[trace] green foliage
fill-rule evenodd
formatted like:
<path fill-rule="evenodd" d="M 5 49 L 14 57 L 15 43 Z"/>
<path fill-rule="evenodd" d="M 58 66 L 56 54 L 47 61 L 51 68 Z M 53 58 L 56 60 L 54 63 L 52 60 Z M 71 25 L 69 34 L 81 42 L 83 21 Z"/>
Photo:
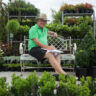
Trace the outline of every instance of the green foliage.
<path fill-rule="evenodd" d="M 27 25 L 31 27 L 32 25 L 36 24 L 37 20 L 34 18 L 30 19 L 23 19 L 20 21 L 20 25 Z"/>
<path fill-rule="evenodd" d="M 81 39 L 86 35 L 84 34 L 88 33 L 91 28 L 90 24 L 89 26 L 88 23 L 85 22 L 78 25 L 78 26 L 75 24 L 72 26 L 71 27 L 67 25 L 63 25 L 60 23 L 53 23 L 45 26 L 48 28 L 48 29 L 58 33 L 59 34 L 65 37 L 67 37 L 71 36 L 73 38 L 81 38 Z"/>
<path fill-rule="evenodd" d="M 18 21 L 16 20 L 9 20 L 6 26 L 6 28 L 8 32 L 16 34 L 17 30 L 18 32 L 19 26 L 20 26 Z"/>
<path fill-rule="evenodd" d="M 0 1 L 0 41 L 6 42 L 7 40 L 7 35 L 6 28 L 7 18 L 8 20 L 7 15 L 8 17 L 7 11 L 7 7 L 5 3 L 1 0 Z"/>
<path fill-rule="evenodd" d="M 53 23 L 60 23 L 61 21 L 62 12 L 61 11 L 55 12 L 57 11 L 53 10 L 52 11 Z"/>
<path fill-rule="evenodd" d="M 65 75 L 61 74 L 60 75 L 59 77 L 60 81 L 60 86 L 57 91 L 58 91 L 58 96 L 78 96 L 79 92 L 79 87 L 76 83 L 76 77 L 74 76 L 71 77 L 69 76 L 68 75 L 66 79 Z"/>
<path fill-rule="evenodd" d="M 40 79 L 40 83 L 39 81 L 40 87 L 40 92 L 42 96 L 55 96 L 54 92 L 54 88 L 55 90 L 57 86 L 55 79 L 56 78 L 52 76 L 51 73 L 45 72 L 44 73 Z"/>
<path fill-rule="evenodd" d="M 30 73 L 28 77 L 24 78 L 23 79 L 20 75 L 16 75 L 15 72 L 12 76 L 12 79 L 11 86 L 8 86 L 7 82 L 6 84 L 6 78 L 4 77 L 0 78 L 0 96 L 41 96 L 39 95 L 46 96 L 95 96 L 96 92 L 96 77 L 93 81 L 92 77 L 86 77 L 86 80 L 84 77 L 80 78 L 80 83 L 78 84 L 75 76 L 71 76 L 71 78 L 69 75 L 65 76 L 64 74 L 60 74 L 59 77 L 60 82 L 58 83 L 57 84 L 54 75 L 53 77 L 51 73 L 45 72 L 44 73 L 41 77 L 40 79 L 35 71 L 34 73 Z M 55 94 L 54 95 L 54 91 L 55 89 L 57 93 Z"/>
<path fill-rule="evenodd" d="M 83 50 L 79 50 L 76 54 L 75 62 L 76 66 L 79 66 L 83 68 L 84 67 L 88 67 L 89 65 L 89 55 L 87 51 Z"/>
<path fill-rule="evenodd" d="M 87 24 L 89 23 L 86 21 L 82 23 L 79 25 L 79 28 L 80 32 L 83 32 L 79 35 L 82 37 L 84 37 L 86 33 L 90 31 L 91 30 L 91 26 Z"/>
<path fill-rule="evenodd" d="M 78 48 L 77 50 L 76 57 L 75 62 L 76 60 L 75 64 L 76 62 L 76 65 L 78 65 L 82 67 L 86 67 L 91 66 L 89 67 L 94 66 L 96 66 L 96 59 L 95 61 L 96 55 L 96 41 L 93 36 L 92 32 L 88 32 L 85 36 Z"/>
<path fill-rule="evenodd" d="M 91 4 L 87 3 L 82 3 L 75 5 L 69 4 L 65 4 L 61 6 L 60 11 L 64 11 L 66 13 L 74 13 L 72 12 L 78 13 L 76 12 L 80 13 L 84 13 L 82 12 L 88 13 L 92 13 L 93 11 L 93 6 Z"/>
<path fill-rule="evenodd" d="M 95 61 L 96 57 L 96 39 L 95 41 L 92 45 L 89 50 L 90 56 L 90 66 L 96 66 L 96 59 Z"/>
<path fill-rule="evenodd" d="M 39 13 L 39 9 L 36 8 L 33 4 L 27 3 L 23 0 L 16 0 L 13 2 L 9 2 L 8 9 L 10 15 L 37 15 Z"/>
<path fill-rule="evenodd" d="M 80 86 L 80 95 L 78 96 L 90 96 L 90 89 L 88 88 L 88 84 L 86 83 L 82 86 Z"/>
<path fill-rule="evenodd" d="M 26 79 L 21 78 L 21 76 L 16 76 L 16 74 L 13 74 L 12 79 L 12 88 L 11 89 L 12 95 L 17 96 L 37 96 L 38 90 L 38 75 L 37 77 L 36 72 L 34 72 L 34 73 L 29 75 Z"/>
<path fill-rule="evenodd" d="M 4 77 L 3 77 L 1 78 L 0 79 L 0 96 L 10 96 L 8 90 L 9 92 L 8 88 L 9 90 L 8 85 L 6 82 L 6 78 Z"/>
<path fill-rule="evenodd" d="M 90 94 L 91 90 L 90 91 L 89 85 L 91 81 L 91 77 L 90 77 L 90 80 L 88 80 L 88 78 L 87 78 L 87 81 L 85 80 L 84 76 L 80 78 L 80 81 L 81 81 L 81 85 L 80 85 L 80 96 L 90 96 L 91 93 Z M 87 82 L 88 81 L 88 82 Z"/>
<path fill-rule="evenodd" d="M 85 36 L 78 48 L 78 50 L 89 50 L 89 48 L 90 48 L 92 44 L 94 44 L 95 41 L 93 36 L 92 32 L 88 32 Z"/>

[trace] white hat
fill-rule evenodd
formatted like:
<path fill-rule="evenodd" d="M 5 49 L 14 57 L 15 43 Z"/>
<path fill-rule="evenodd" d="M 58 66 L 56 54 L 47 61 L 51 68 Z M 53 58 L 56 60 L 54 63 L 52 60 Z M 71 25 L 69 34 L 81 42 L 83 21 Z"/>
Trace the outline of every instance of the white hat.
<path fill-rule="evenodd" d="M 42 13 L 42 15 L 41 13 L 39 17 L 36 18 L 39 19 L 48 21 L 50 20 L 47 20 L 47 18 L 46 14 Z"/>

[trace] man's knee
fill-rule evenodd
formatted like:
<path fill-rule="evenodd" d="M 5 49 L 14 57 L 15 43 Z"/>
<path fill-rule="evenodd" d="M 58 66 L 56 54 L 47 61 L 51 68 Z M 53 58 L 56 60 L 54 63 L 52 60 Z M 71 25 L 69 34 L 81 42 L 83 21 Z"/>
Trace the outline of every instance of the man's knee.
<path fill-rule="evenodd" d="M 43 57 L 47 58 L 51 58 L 53 55 L 54 54 L 50 52 L 46 52 L 45 56 Z"/>

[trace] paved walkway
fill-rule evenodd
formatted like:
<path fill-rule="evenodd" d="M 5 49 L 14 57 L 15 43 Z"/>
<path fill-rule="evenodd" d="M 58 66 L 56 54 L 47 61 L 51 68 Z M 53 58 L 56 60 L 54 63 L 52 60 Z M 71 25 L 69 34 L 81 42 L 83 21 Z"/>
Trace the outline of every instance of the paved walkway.
<path fill-rule="evenodd" d="M 6 77 L 7 79 L 8 84 L 9 82 L 9 86 L 11 83 L 11 79 L 12 81 L 11 77 L 13 73 L 16 73 L 16 75 L 21 75 L 21 72 L 13 72 L 7 71 L 9 72 L 0 72 L 0 77 Z M 23 76 L 21 77 L 25 78 L 32 72 L 23 72 Z M 38 76 L 41 77 L 43 73 L 44 72 L 37 72 Z M 75 75 L 75 73 L 71 72 L 67 72 L 71 75 L 69 76 Z M 50 72 L 53 74 L 54 74 L 54 72 Z"/>

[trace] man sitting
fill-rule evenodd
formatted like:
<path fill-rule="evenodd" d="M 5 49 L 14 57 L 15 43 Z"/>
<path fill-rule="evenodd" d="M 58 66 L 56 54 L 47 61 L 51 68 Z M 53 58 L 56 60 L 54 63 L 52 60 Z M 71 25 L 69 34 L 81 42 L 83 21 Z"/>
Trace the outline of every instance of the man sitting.
<path fill-rule="evenodd" d="M 47 34 L 51 34 L 52 35 L 56 38 L 58 37 L 57 33 L 53 32 L 48 30 L 45 26 L 48 20 L 47 21 L 47 17 L 46 14 L 41 14 L 40 17 L 36 18 L 39 20 L 37 20 L 37 24 L 34 25 L 34 27 L 33 25 L 29 31 L 29 44 L 28 46 L 29 54 L 36 58 L 40 61 L 44 60 L 44 58 L 47 58 L 49 61 L 51 65 L 55 70 L 56 74 L 60 74 L 61 73 L 65 75 L 66 75 L 66 72 L 62 69 L 61 65 L 60 54 L 59 54 L 56 56 L 54 56 L 54 54 L 50 52 L 47 52 L 47 50 L 43 50 L 42 48 L 50 50 L 52 50 L 57 49 L 53 46 L 50 46 L 48 45 Z"/>

